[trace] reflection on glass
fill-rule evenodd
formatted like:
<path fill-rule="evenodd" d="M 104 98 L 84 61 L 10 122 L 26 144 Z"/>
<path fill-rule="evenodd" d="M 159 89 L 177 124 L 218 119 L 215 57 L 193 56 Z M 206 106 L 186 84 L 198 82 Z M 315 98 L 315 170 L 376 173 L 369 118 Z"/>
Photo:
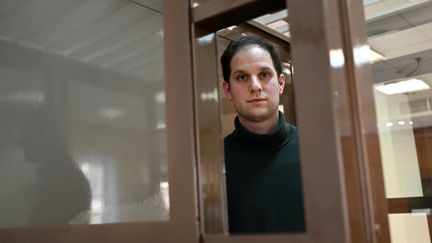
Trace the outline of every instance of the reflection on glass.
<path fill-rule="evenodd" d="M 432 143 L 432 116 L 430 102 L 432 95 L 432 19 L 430 14 L 432 10 L 432 1 L 410 1 L 378 0 L 368 1 L 364 0 L 366 20 L 368 29 L 368 39 L 373 58 L 374 92 L 377 116 L 380 145 L 383 166 L 386 194 L 390 211 L 389 218 L 392 243 L 425 242 L 430 242 L 430 235 L 428 223 L 432 206 Z"/>
<path fill-rule="evenodd" d="M 192 6 L 193 7 L 198 7 L 199 5 L 210 1 L 211 0 L 191 0 Z"/>
<path fill-rule="evenodd" d="M 126 0 L 47 1 L 2 1 L 0 14 L 0 114 L 0 227 L 13 227 L 45 225 L 147 221 L 167 220 L 169 209 L 165 140 L 165 111 L 162 6 L 162 1 L 152 1 L 140 5 Z"/>
<path fill-rule="evenodd" d="M 387 198 L 414 197 L 419 197 L 423 196 L 419 171 L 419 166 L 413 129 L 415 127 L 408 123 L 413 119 L 409 116 L 401 117 L 398 104 L 406 101 L 407 97 L 404 95 L 387 95 L 375 90 L 375 100 L 376 104 L 380 143 L 386 190 Z"/>

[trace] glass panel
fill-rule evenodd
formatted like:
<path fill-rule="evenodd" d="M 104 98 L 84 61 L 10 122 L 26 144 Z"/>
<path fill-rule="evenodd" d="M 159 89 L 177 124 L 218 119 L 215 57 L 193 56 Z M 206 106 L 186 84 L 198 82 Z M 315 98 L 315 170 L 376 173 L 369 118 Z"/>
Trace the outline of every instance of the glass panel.
<path fill-rule="evenodd" d="M 169 211 L 165 135 L 165 114 L 162 0 L 145 1 L 103 0 L 58 1 L 54 0 L 14 1 L 0 0 L 0 138 L 0 227 L 12 227 L 67 224 L 92 224 L 139 221 L 154 221 L 167 220 Z"/>
<path fill-rule="evenodd" d="M 432 95 L 432 14 L 432 1 L 363 0 L 368 31 L 368 38 L 374 78 L 374 85 L 373 90 L 375 99 L 380 145 L 384 174 L 386 194 L 390 211 L 389 218 L 392 242 L 430 242 L 431 217 L 432 203 L 432 127 L 431 99 Z"/>

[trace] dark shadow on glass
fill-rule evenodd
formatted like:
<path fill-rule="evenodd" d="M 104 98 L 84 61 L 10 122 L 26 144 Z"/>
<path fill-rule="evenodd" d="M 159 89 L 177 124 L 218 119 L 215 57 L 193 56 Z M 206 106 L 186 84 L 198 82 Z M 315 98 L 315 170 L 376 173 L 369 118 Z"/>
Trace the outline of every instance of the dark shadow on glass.
<path fill-rule="evenodd" d="M 32 193 L 33 201 L 27 224 L 32 226 L 43 225 L 51 225 L 68 224 L 71 219 L 80 213 L 89 209 L 91 196 L 90 187 L 86 178 L 69 153 L 65 143 L 65 131 L 51 113 L 44 108 L 40 108 L 30 113 L 20 141 L 26 160 L 36 165 L 36 176 L 37 180 L 33 187 Z"/>

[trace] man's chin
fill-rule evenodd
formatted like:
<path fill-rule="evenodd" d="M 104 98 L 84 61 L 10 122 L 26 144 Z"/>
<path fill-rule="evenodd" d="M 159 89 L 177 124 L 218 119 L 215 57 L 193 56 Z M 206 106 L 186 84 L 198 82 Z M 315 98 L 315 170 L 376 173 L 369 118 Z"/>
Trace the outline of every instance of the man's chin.
<path fill-rule="evenodd" d="M 273 114 L 267 111 L 258 111 L 254 112 L 250 112 L 242 116 L 245 118 L 250 121 L 255 122 L 262 122 L 267 120 L 271 118 Z"/>

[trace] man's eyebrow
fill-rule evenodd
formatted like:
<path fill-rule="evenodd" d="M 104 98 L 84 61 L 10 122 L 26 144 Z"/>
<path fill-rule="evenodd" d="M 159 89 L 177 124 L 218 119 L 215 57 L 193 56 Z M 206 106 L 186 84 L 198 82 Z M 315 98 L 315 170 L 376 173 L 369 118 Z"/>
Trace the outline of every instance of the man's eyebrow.
<path fill-rule="evenodd" d="M 270 67 L 264 67 L 260 69 L 260 72 L 265 72 L 263 71 L 268 72 L 274 73 L 276 71 L 272 71 L 274 70 Z"/>
<path fill-rule="evenodd" d="M 272 70 L 272 67 L 270 66 L 265 66 L 261 67 L 261 70 Z"/>
<path fill-rule="evenodd" d="M 239 70 L 235 70 L 231 73 L 234 75 L 234 74 L 243 73 L 241 74 L 246 73 L 247 73 L 247 72 L 241 69 L 237 69 Z"/>

